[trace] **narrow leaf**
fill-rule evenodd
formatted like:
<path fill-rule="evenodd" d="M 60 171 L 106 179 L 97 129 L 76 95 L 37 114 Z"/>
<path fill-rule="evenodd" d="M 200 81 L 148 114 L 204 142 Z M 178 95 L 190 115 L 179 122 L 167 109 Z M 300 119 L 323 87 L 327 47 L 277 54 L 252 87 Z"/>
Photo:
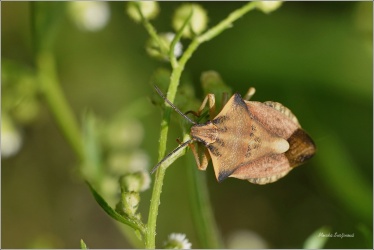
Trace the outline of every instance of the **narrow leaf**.
<path fill-rule="evenodd" d="M 139 230 L 143 235 L 145 231 L 145 227 L 143 223 L 138 220 L 130 218 L 126 216 L 123 216 L 117 212 L 111 207 L 107 204 L 107 203 L 96 191 L 90 184 L 90 183 L 86 181 L 86 182 L 90 189 L 95 199 L 105 212 L 114 219 L 133 228 L 134 229 Z"/>
<path fill-rule="evenodd" d="M 81 249 L 88 249 L 87 245 L 86 244 L 83 240 L 82 238 L 80 242 Z"/>

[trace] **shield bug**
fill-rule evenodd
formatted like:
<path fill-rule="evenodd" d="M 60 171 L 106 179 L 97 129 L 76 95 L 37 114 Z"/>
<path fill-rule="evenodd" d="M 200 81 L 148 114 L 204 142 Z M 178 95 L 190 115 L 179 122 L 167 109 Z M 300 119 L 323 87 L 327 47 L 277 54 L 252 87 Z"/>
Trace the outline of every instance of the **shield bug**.
<path fill-rule="evenodd" d="M 219 113 L 215 115 L 215 97 L 212 93 L 207 95 L 195 115 L 199 116 L 209 101 L 209 112 L 212 119 L 205 123 L 199 124 L 193 121 L 172 104 L 155 85 L 156 91 L 173 109 L 193 124 L 190 133 L 192 139 L 182 143 L 155 166 L 152 171 L 153 172 L 170 156 L 186 146 L 190 146 L 199 170 L 206 170 L 210 158 L 212 161 L 216 178 L 220 182 L 229 177 L 241 179 L 257 184 L 265 184 L 274 182 L 283 177 L 292 169 L 302 164 L 314 155 L 316 148 L 312 139 L 301 127 L 296 117 L 288 108 L 277 102 L 268 101 L 263 103 L 249 100 L 255 94 L 255 88 L 250 88 L 244 99 L 237 93 L 230 98 Z M 200 158 L 194 143 L 201 143 L 206 149 Z"/>

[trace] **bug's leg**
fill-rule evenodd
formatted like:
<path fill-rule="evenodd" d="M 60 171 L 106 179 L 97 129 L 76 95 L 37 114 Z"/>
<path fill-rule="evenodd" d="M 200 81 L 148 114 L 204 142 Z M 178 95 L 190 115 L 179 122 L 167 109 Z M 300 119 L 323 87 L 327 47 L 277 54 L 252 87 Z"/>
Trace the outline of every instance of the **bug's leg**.
<path fill-rule="evenodd" d="M 185 112 L 185 115 L 189 114 L 193 114 L 195 117 L 199 117 L 200 115 L 196 112 L 192 110 L 188 110 L 190 111 Z"/>
<path fill-rule="evenodd" d="M 202 167 L 199 169 L 203 170 L 207 170 L 206 169 L 208 165 L 208 163 L 210 159 L 210 155 L 208 149 L 204 149 L 204 152 L 203 153 L 200 167 Z"/>
<path fill-rule="evenodd" d="M 215 117 L 216 113 L 215 112 L 215 95 L 213 94 L 207 94 L 207 95 L 204 99 L 200 107 L 196 113 L 199 115 L 200 115 L 202 111 L 205 107 L 208 101 L 209 101 L 209 114 L 211 118 L 211 119 Z"/>
<path fill-rule="evenodd" d="M 202 157 L 201 162 L 198 153 L 194 144 L 191 144 L 189 145 L 196 161 L 197 165 L 199 170 L 206 170 L 210 157 L 209 153 L 207 149 L 205 149 L 203 154 Z"/>
<path fill-rule="evenodd" d="M 250 87 L 243 99 L 247 101 L 249 101 L 251 98 L 255 93 L 255 88 L 251 87 Z"/>

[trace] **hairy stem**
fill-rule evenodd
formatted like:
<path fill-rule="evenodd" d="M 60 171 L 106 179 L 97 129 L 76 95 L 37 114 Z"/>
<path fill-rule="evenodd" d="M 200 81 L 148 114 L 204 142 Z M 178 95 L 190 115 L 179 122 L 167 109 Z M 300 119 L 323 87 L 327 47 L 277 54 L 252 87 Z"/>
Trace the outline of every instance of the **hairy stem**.
<path fill-rule="evenodd" d="M 148 225 L 146 237 L 146 248 L 155 248 L 156 223 L 157 219 L 158 211 L 162 189 L 163 181 L 165 174 L 166 169 L 169 165 L 163 164 L 157 169 L 153 190 L 148 219 Z M 165 109 L 165 110 L 161 124 L 161 128 L 159 150 L 159 161 L 165 156 L 168 131 L 171 111 L 172 109 L 169 107 Z M 179 64 L 178 67 L 173 70 L 169 87 L 167 98 L 172 102 L 174 101 L 181 74 L 182 73 L 181 64 Z"/>
<path fill-rule="evenodd" d="M 192 40 L 189 46 L 179 61 L 172 63 L 173 70 L 170 79 L 170 83 L 167 94 L 167 98 L 170 102 L 174 102 L 175 97 L 180 80 L 180 78 L 186 64 L 199 45 L 210 40 L 231 26 L 232 23 L 249 11 L 255 8 L 257 3 L 251 2 L 238 9 L 233 12 L 225 19 L 218 24 L 201 35 Z M 162 165 L 157 169 L 152 195 L 148 219 L 145 247 L 151 249 L 155 248 L 155 241 L 158 210 L 160 203 L 160 199 L 165 172 L 167 168 L 173 161 L 169 161 Z M 170 107 L 166 107 L 161 124 L 161 128 L 159 144 L 159 161 L 165 156 L 168 131 L 170 120 L 170 115 L 172 110 Z M 179 157 L 184 154 L 179 154 L 175 159 Z M 146 27 L 148 31 L 150 31 L 149 27 Z M 178 41 L 172 41 L 175 43 Z"/>

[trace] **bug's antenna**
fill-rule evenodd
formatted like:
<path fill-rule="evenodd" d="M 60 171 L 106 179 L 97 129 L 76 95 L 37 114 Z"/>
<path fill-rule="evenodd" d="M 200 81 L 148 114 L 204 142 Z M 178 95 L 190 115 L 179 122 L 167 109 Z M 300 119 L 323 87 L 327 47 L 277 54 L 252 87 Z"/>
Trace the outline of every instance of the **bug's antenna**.
<path fill-rule="evenodd" d="M 167 99 L 161 91 L 155 84 L 154 87 L 157 92 L 171 107 L 178 113 L 191 123 L 193 124 L 197 124 L 193 121 L 179 110 L 176 106 Z"/>
<path fill-rule="evenodd" d="M 163 162 L 164 162 L 172 155 L 181 149 L 192 143 L 193 139 L 186 141 L 181 144 L 166 156 L 151 170 L 151 174 L 153 174 Z"/>

